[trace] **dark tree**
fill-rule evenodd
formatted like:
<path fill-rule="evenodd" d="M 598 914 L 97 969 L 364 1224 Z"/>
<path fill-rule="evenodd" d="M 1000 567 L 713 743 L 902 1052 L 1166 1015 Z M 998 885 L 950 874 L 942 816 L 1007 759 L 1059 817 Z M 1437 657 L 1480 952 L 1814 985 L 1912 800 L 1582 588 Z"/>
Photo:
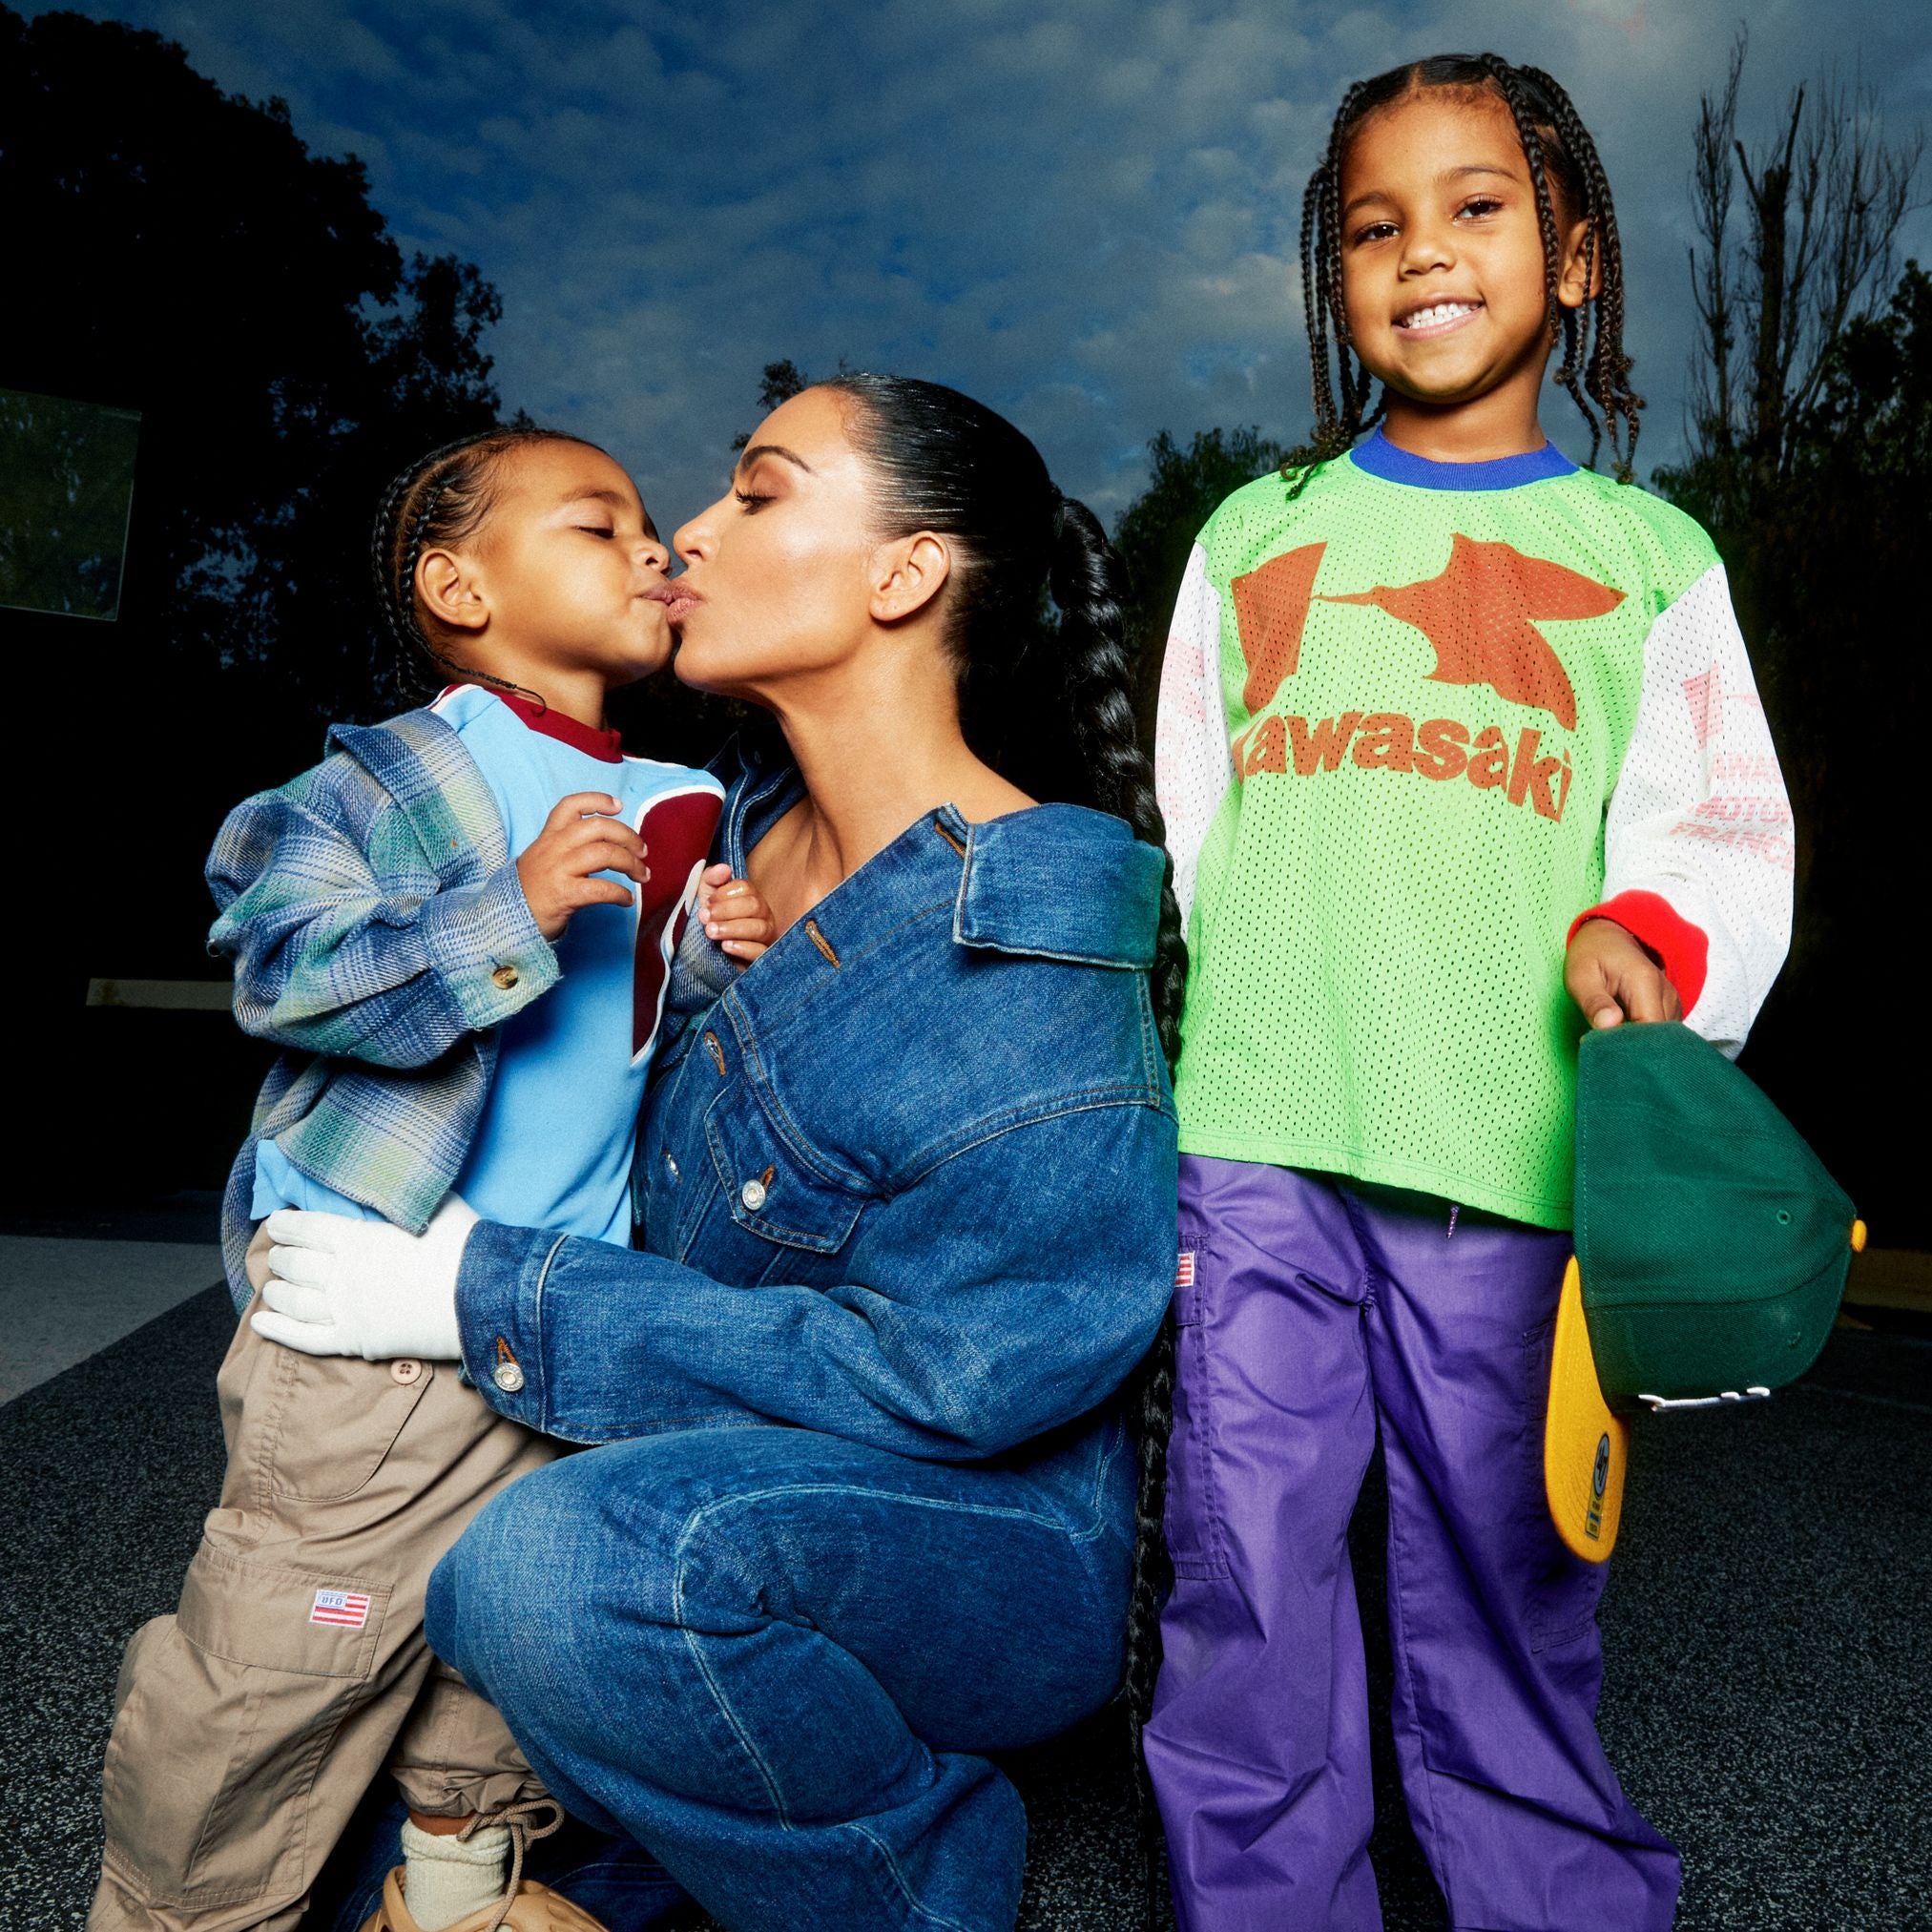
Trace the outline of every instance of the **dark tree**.
<path fill-rule="evenodd" d="M 150 33 L 56 12 L 30 22 L 0 9 L 0 205 L 7 207 L 16 298 L 0 310 L 0 382 L 15 388 L 139 409 L 139 462 L 121 636 L 172 678 L 198 676 L 222 664 L 272 667 L 282 697 L 308 712 L 307 738 L 325 717 L 380 713 L 392 697 L 385 661 L 372 657 L 363 532 L 384 480 L 414 451 L 495 420 L 497 401 L 480 337 L 501 309 L 476 269 L 448 259 L 405 262 L 369 199 L 361 161 L 310 155 L 281 104 L 228 96 L 188 66 L 183 50 Z"/>
<path fill-rule="evenodd" d="M 1753 153 L 1737 135 L 1736 122 L 1747 41 L 1740 31 L 1722 90 L 1703 96 L 1693 148 L 1693 197 L 1697 241 L 1692 251 L 1693 290 L 1700 323 L 1693 358 L 1693 421 L 1697 457 L 1706 461 L 1712 485 L 1747 495 L 1774 489 L 1797 463 L 1837 346 L 1849 323 L 1881 306 L 1894 279 L 1896 232 L 1911 202 L 1923 142 L 1915 137 L 1889 143 L 1878 132 L 1877 103 L 1868 90 L 1849 94 L 1833 80 L 1793 90 L 1778 131 Z"/>
<path fill-rule="evenodd" d="M 497 417 L 484 338 L 500 305 L 477 269 L 450 259 L 405 260 L 374 207 L 360 161 L 310 154 L 281 104 L 227 95 L 157 35 L 65 12 L 27 19 L 0 6 L 0 187 L 10 284 L 0 313 L 0 388 L 139 412 L 132 512 L 117 613 L 113 621 L 0 609 L 0 629 L 16 707 L 48 724 L 7 765 L 13 823 L 39 828 L 11 847 L 7 906 L 20 934 L 9 951 L 42 962 L 26 995 L 48 1020 L 29 1028 L 29 1057 L 47 1056 L 40 1150 L 56 1173 L 73 1172 L 73 1139 L 118 1144 L 139 1143 L 130 1179 L 216 1178 L 245 1120 L 247 1086 L 216 1070 L 234 1030 L 219 1016 L 160 1015 L 135 1045 L 137 1015 L 82 1014 L 90 976 L 191 977 L 211 972 L 201 943 L 213 910 L 198 874 L 221 813 L 248 791 L 288 777 L 319 756 L 326 718 L 381 716 L 395 698 L 367 586 L 368 524 L 384 481 L 408 457 Z M 0 515 L 47 489 L 35 410 L 15 406 L 0 425 Z M 205 1128 L 195 1111 L 215 1088 L 226 1111 Z M 70 1104 L 87 1124 L 68 1132 L 54 1115 Z"/>
<path fill-rule="evenodd" d="M 1251 426 L 1228 432 L 1219 427 L 1195 433 L 1184 451 L 1166 429 L 1149 443 L 1150 483 L 1118 518 L 1112 537 L 1128 576 L 1130 642 L 1135 654 L 1138 675 L 1136 708 L 1149 742 L 1169 622 L 1193 543 L 1214 510 L 1235 489 L 1281 464 L 1288 451 Z"/>
<path fill-rule="evenodd" d="M 1737 135 L 1741 41 L 1722 89 L 1705 97 L 1693 149 L 1693 197 L 1701 240 L 1692 262 L 1701 329 L 1693 362 L 1692 448 L 1684 465 L 1656 473 L 1655 486 L 1704 522 L 1725 558 L 1796 815 L 1797 916 L 1792 954 L 1744 1062 L 1808 1134 L 1865 1208 L 1882 1245 L 1925 1245 L 1932 1229 L 1901 1098 L 1932 1082 L 1925 1029 L 1907 1024 L 1878 1037 L 1874 1017 L 1890 1009 L 1901 960 L 1896 906 L 1922 899 L 1928 871 L 1918 842 L 1917 760 L 1899 748 L 1898 724 L 1923 717 L 1932 690 L 1923 647 L 1922 560 L 1932 549 L 1932 282 L 1913 262 L 1895 275 L 1894 239 L 1916 188 L 1920 144 L 1882 140 L 1869 104 L 1827 87 L 1794 92 L 1772 137 L 1754 149 Z"/>
<path fill-rule="evenodd" d="M 811 381 L 791 359 L 785 358 L 765 364 L 762 370 L 758 389 L 760 415 L 768 414 L 811 385 Z M 735 435 L 731 447 L 735 451 L 743 449 L 749 444 L 751 431 L 747 430 Z M 838 364 L 841 371 L 847 366 L 842 356 Z"/>

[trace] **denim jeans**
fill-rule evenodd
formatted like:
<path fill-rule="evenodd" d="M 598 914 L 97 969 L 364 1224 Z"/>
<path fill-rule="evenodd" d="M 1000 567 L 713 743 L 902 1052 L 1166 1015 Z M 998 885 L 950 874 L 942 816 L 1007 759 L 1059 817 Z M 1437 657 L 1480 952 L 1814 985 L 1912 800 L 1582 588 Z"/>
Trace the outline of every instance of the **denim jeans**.
<path fill-rule="evenodd" d="M 987 1932 L 1014 1924 L 1027 1829 L 1017 1792 L 980 1753 L 1045 1740 L 1102 1705 L 1119 1680 L 1130 1554 L 1132 1461 L 1118 1424 L 1108 1424 L 1078 1505 L 1015 1467 L 932 1463 L 806 1430 L 770 1427 L 691 1430 L 598 1447 L 546 1468 L 493 1499 L 432 1576 L 426 1621 L 433 1646 L 500 1708 L 543 1781 L 579 1820 L 635 1839 L 732 1932 L 857 1932 L 897 1926 Z"/>

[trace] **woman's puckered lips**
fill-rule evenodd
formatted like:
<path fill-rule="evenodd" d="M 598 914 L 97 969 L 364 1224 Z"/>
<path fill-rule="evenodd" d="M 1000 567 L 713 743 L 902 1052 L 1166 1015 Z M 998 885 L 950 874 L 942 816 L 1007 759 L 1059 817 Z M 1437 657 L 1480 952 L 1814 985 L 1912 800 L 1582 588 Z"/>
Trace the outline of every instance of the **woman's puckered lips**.
<path fill-rule="evenodd" d="M 644 593 L 648 599 L 665 605 L 668 619 L 675 622 L 703 601 L 701 594 L 692 588 L 685 577 L 681 576 L 656 585 Z"/>

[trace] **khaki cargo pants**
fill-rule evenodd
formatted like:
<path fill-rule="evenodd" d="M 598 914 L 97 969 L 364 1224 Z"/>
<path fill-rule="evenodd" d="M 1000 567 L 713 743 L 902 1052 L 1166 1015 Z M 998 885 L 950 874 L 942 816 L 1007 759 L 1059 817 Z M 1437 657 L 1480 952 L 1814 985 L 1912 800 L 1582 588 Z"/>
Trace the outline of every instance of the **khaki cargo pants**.
<path fill-rule="evenodd" d="M 103 1777 L 104 1865 L 88 1932 L 294 1932 L 321 1867 L 375 1777 L 387 1767 L 416 1812 L 467 1817 L 542 1793 L 496 1712 L 428 1652 L 422 1628 L 427 1576 L 483 1504 L 511 1481 L 561 1454 L 561 1446 L 497 1416 L 447 1363 L 311 1357 L 262 1340 L 242 1319 L 217 1381 L 229 1457 L 219 1506 L 210 1513 L 175 1615 L 153 1619 L 133 1635 L 124 1657 Z M 266 1276 L 266 1239 L 259 1234 L 247 1261 L 258 1293 Z"/>

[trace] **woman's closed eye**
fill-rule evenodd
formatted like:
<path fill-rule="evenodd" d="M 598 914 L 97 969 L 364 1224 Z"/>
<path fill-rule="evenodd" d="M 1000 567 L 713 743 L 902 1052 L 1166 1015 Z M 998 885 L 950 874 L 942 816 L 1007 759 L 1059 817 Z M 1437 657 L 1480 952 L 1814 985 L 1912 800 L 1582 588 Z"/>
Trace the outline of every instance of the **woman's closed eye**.
<path fill-rule="evenodd" d="M 748 514 L 756 513 L 758 508 L 773 501 L 773 495 L 740 488 L 735 488 L 733 494 Z"/>

